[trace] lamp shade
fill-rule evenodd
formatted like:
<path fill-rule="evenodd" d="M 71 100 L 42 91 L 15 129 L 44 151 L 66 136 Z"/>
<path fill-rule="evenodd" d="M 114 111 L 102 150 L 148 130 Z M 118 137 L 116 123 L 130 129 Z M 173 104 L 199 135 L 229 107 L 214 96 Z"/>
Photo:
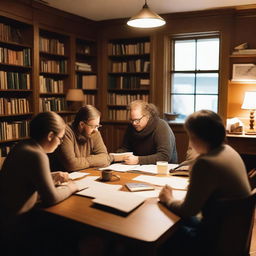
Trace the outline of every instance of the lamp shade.
<path fill-rule="evenodd" d="M 250 109 L 248 110 L 253 109 L 251 110 L 256 109 L 256 91 L 247 91 L 249 92 L 245 92 L 243 103 L 241 108 L 244 109 Z"/>
<path fill-rule="evenodd" d="M 132 17 L 131 17 L 127 23 L 127 25 L 134 27 L 143 28 L 152 28 L 161 26 L 165 24 L 166 23 L 164 19 L 150 9 L 145 0 L 145 3 L 142 9 L 139 13 Z"/>
<path fill-rule="evenodd" d="M 83 102 L 85 99 L 83 91 L 80 89 L 69 89 L 66 96 L 66 100 L 69 101 L 78 101 Z"/>

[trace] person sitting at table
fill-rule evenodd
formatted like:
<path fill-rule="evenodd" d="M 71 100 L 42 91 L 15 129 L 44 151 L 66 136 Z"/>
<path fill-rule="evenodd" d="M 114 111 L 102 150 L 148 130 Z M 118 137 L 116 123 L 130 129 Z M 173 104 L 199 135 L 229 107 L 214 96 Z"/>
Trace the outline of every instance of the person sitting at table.
<path fill-rule="evenodd" d="M 101 127 L 100 122 L 100 117 L 101 113 L 92 105 L 87 105 L 80 108 L 80 109 L 76 115 L 74 121 L 66 126 L 66 130 L 65 135 L 63 139 L 63 143 L 59 146 L 55 152 L 49 156 L 51 164 L 51 170 L 56 171 L 58 170 L 71 172 L 72 171 L 79 170 L 91 167 L 102 167 L 110 165 L 110 158 L 108 154 L 107 150 L 100 133 L 97 129 Z"/>
<path fill-rule="evenodd" d="M 130 116 L 130 123 L 125 133 L 122 146 L 117 150 L 118 153 L 127 152 L 133 152 L 133 155 L 116 156 L 114 155 L 112 161 L 123 161 L 127 164 L 133 165 L 134 164 L 156 164 L 156 161 L 165 161 L 173 163 L 177 163 L 177 153 L 176 148 L 175 137 L 169 125 L 163 120 L 159 118 L 157 107 L 153 104 L 140 100 L 135 100 L 129 104 Z"/>
<path fill-rule="evenodd" d="M 206 232 L 204 224 L 209 212 L 210 207 L 214 205 L 218 199 L 228 199 L 249 196 L 251 190 L 247 175 L 245 166 L 240 156 L 235 150 L 225 143 L 225 128 L 221 119 L 216 113 L 208 110 L 201 110 L 190 115 L 185 122 L 185 128 L 188 134 L 191 146 L 197 151 L 198 155 L 191 167 L 190 173 L 189 184 L 186 196 L 183 201 L 178 201 L 173 198 L 172 188 L 166 185 L 159 194 L 160 201 L 166 205 L 170 210 L 184 219 L 185 223 L 173 239 L 169 249 L 171 255 L 208 255 L 204 251 L 202 239 L 204 238 L 204 232 Z M 196 217 L 191 217 L 197 215 L 200 211 L 202 214 L 202 219 L 200 220 Z"/>
<path fill-rule="evenodd" d="M 33 244 L 33 240 L 26 243 L 24 242 L 32 220 L 32 210 L 39 199 L 43 205 L 48 206 L 58 203 L 67 198 L 79 189 L 78 185 L 73 182 L 68 181 L 68 173 L 59 172 L 51 173 L 47 153 L 53 152 L 62 141 L 65 131 L 65 124 L 62 118 L 57 114 L 53 112 L 43 112 L 34 117 L 30 123 L 30 139 L 18 143 L 10 152 L 4 162 L 0 175 L 0 203 L 1 207 L 0 216 L 0 242 L 6 241 L 5 245 L 9 244 L 8 251 L 9 255 L 17 255 L 16 253 L 22 254 L 20 249 Z M 55 187 L 56 183 L 68 182 L 65 185 Z M 30 254 L 26 247 L 26 255 Z M 12 253 L 11 249 L 18 250 Z M 1 251 L 4 249 L 1 246 Z"/>

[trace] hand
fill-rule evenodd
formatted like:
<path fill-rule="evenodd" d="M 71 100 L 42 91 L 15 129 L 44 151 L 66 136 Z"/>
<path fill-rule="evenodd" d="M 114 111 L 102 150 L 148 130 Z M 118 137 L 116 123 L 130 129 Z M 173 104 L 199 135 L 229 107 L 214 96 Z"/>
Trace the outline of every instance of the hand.
<path fill-rule="evenodd" d="M 159 192 L 159 196 L 160 202 L 161 202 L 167 205 L 173 200 L 172 189 L 170 186 L 166 185 L 162 188 L 162 189 L 160 193 Z"/>
<path fill-rule="evenodd" d="M 68 182 L 69 178 L 69 174 L 66 172 L 56 171 L 58 172 L 52 172 L 52 177 L 55 185 L 60 185 L 61 183 Z"/>
<path fill-rule="evenodd" d="M 123 159 L 127 156 L 123 155 L 112 155 L 114 159 L 114 162 L 121 162 L 125 160 Z"/>
<path fill-rule="evenodd" d="M 125 164 L 130 165 L 135 165 L 139 163 L 139 159 L 138 156 L 130 155 L 126 156 L 125 155 L 124 160 Z"/>

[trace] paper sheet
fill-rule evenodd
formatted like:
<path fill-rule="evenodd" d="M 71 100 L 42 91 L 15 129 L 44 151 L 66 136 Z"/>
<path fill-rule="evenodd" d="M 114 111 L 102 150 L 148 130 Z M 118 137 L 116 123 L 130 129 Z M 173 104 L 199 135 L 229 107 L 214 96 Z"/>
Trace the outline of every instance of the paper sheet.
<path fill-rule="evenodd" d="M 88 188 L 78 192 L 76 194 L 80 195 L 94 198 L 98 197 L 102 197 L 102 195 L 106 195 L 109 196 L 109 193 L 115 191 L 119 190 L 122 186 L 122 185 L 105 184 L 100 182 L 94 181 L 90 180 L 92 181 L 87 181 Z"/>
<path fill-rule="evenodd" d="M 95 203 L 110 207 L 126 213 L 130 212 L 145 201 L 145 198 L 138 195 L 134 193 L 121 191 L 112 191 L 107 194 L 103 195 L 100 196 L 92 200 Z"/>
<path fill-rule="evenodd" d="M 73 173 L 69 173 L 69 179 L 73 180 L 84 177 L 84 176 L 89 175 L 89 173 L 81 172 L 71 172 Z"/>
<path fill-rule="evenodd" d="M 187 178 L 168 176 L 170 177 L 159 177 L 143 175 L 140 175 L 133 179 L 134 180 L 138 181 L 145 182 L 156 185 L 163 186 L 167 184 L 173 188 L 174 189 L 186 190 L 188 185 L 188 180 Z"/>

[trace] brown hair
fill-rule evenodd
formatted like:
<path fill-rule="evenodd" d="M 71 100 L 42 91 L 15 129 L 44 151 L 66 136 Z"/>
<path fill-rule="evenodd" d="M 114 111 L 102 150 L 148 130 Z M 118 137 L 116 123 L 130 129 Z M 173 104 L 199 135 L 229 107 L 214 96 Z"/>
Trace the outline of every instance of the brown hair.
<path fill-rule="evenodd" d="M 135 100 L 130 103 L 128 107 L 128 110 L 131 110 L 135 108 L 140 107 L 144 115 L 148 115 L 150 117 L 154 117 L 159 116 L 159 113 L 157 108 L 154 104 L 146 102 L 142 100 Z"/>
<path fill-rule="evenodd" d="M 192 113 L 194 114 L 189 115 L 185 122 L 185 129 L 189 132 L 191 132 L 197 137 L 201 140 L 207 143 L 212 149 L 217 147 L 224 143 L 225 141 L 226 133 L 224 125 L 222 120 L 220 116 L 214 112 L 209 110 L 201 110 L 199 111 Z"/>
<path fill-rule="evenodd" d="M 52 132 L 57 135 L 61 132 L 61 130 L 65 128 L 65 123 L 63 119 L 57 113 L 48 111 L 50 112 L 43 112 L 36 115 L 30 122 L 29 129 L 30 127 L 30 137 L 37 141 L 39 141 L 44 138 L 50 133 L 48 132 Z"/>
<path fill-rule="evenodd" d="M 99 112 L 94 106 L 90 105 L 86 105 L 82 107 L 81 107 L 75 117 L 73 124 L 72 124 L 75 129 L 77 129 L 80 121 L 82 121 L 86 122 L 97 118 L 101 116 L 100 110 Z"/>

